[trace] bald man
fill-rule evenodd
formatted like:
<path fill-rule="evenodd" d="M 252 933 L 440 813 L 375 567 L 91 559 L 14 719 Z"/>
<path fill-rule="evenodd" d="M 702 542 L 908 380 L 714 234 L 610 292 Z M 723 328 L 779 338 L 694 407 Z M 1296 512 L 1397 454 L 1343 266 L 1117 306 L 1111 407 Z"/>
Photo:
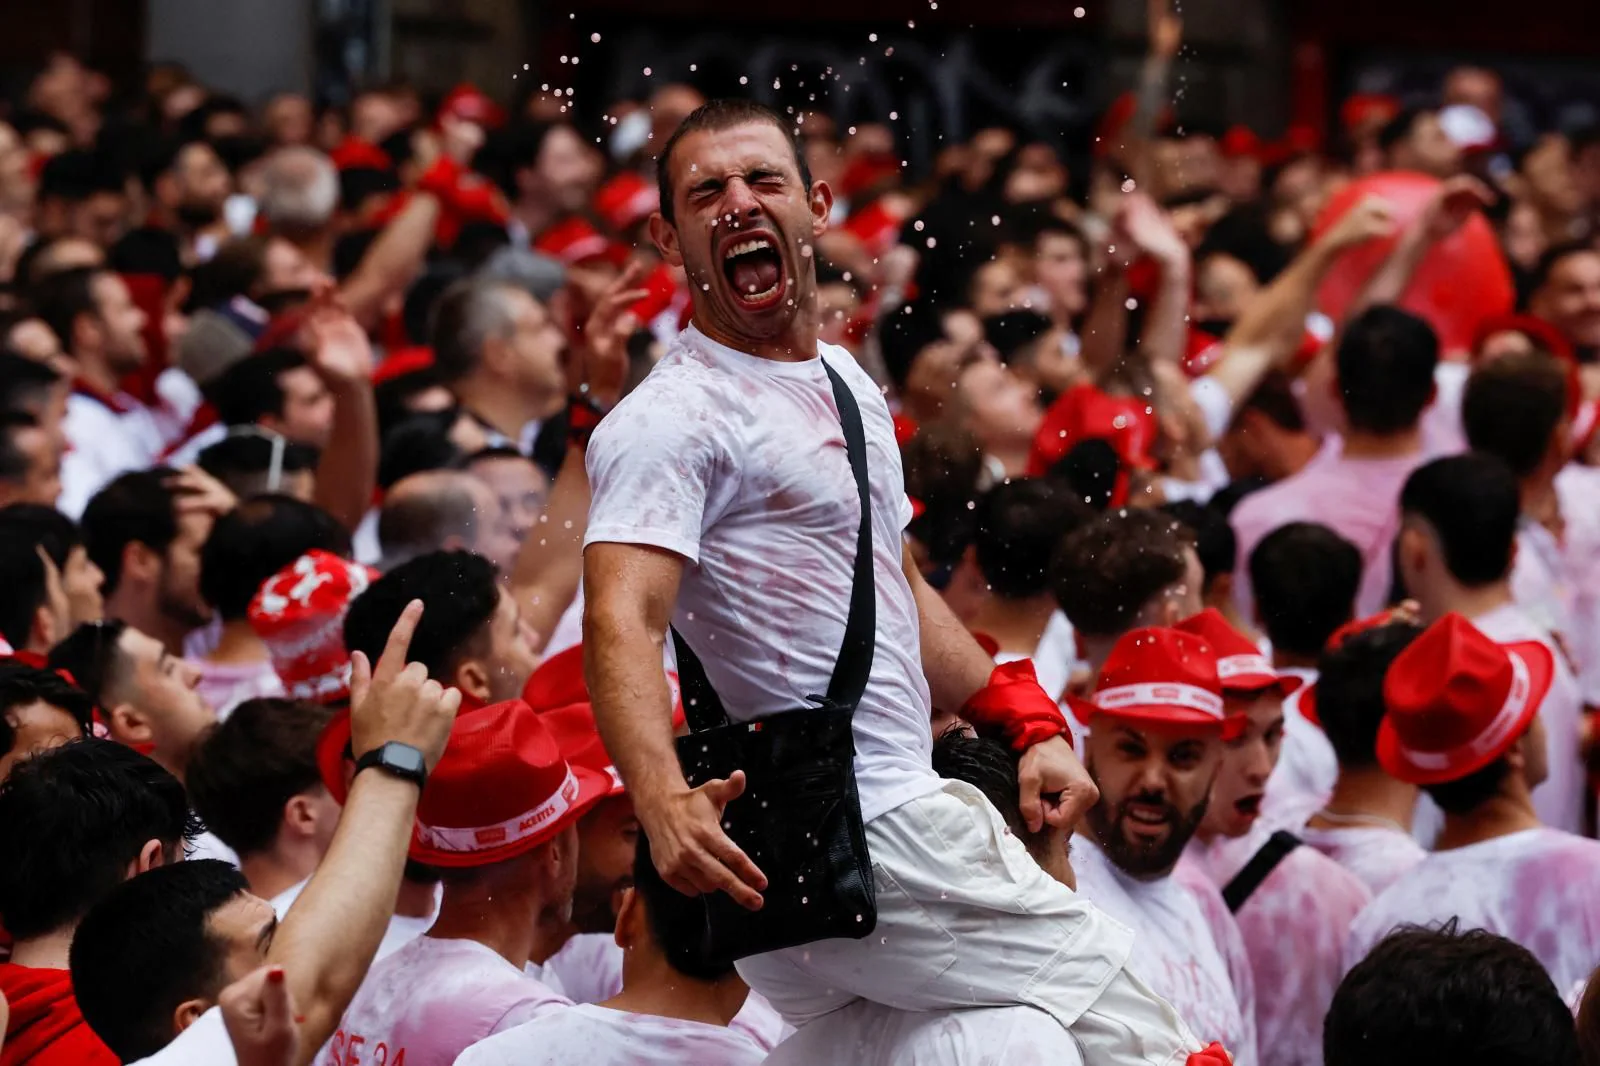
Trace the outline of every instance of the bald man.
<path fill-rule="evenodd" d="M 495 492 L 481 480 L 468 473 L 449 470 L 432 470 L 410 475 L 391 487 L 385 498 L 378 520 L 378 534 L 386 570 L 418 555 L 437 550 L 464 549 L 483 556 L 498 565 L 503 575 L 511 572 L 519 546 L 510 521 Z"/>

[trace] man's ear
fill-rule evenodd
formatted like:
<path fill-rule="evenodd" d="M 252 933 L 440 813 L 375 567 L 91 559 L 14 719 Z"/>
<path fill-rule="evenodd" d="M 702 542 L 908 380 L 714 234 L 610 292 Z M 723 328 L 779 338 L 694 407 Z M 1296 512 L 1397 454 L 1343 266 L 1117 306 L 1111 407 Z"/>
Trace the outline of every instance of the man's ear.
<path fill-rule="evenodd" d="M 129 864 L 126 875 L 128 879 L 155 868 L 166 864 L 166 851 L 161 841 L 153 838 L 146 841 L 135 858 Z"/>
<path fill-rule="evenodd" d="M 140 541 L 130 541 L 123 548 L 121 581 L 131 579 L 138 582 L 153 584 L 158 581 L 163 563 L 163 555 Z"/>
<path fill-rule="evenodd" d="M 812 229 L 813 237 L 819 237 L 828 230 L 834 201 L 834 196 L 828 182 L 821 180 L 814 180 L 809 193 L 809 205 L 812 217 Z"/>
<path fill-rule="evenodd" d="M 631 886 L 623 890 L 621 903 L 617 910 L 617 920 L 614 932 L 614 939 L 617 946 L 625 951 L 630 950 L 638 937 L 643 918 L 642 907 L 638 899 L 637 890 Z"/>
<path fill-rule="evenodd" d="M 295 834 L 302 837 L 309 837 L 314 834 L 317 818 L 311 799 L 305 792 L 290 797 L 285 803 L 281 821 Z"/>
<path fill-rule="evenodd" d="M 179 1004 L 173 1014 L 173 1032 L 174 1038 L 196 1022 L 212 1004 L 203 999 L 192 999 Z"/>
<path fill-rule="evenodd" d="M 131 703 L 117 703 L 108 709 L 103 708 L 110 737 L 114 740 L 127 746 L 136 748 L 154 743 L 153 731 L 149 722 Z"/>
<path fill-rule="evenodd" d="M 56 618 L 48 603 L 40 605 L 35 611 L 26 640 L 26 647 L 37 649 L 50 649 L 66 635 L 57 632 Z"/>
<path fill-rule="evenodd" d="M 649 218 L 648 227 L 650 237 L 663 259 L 669 266 L 683 267 L 683 259 L 677 231 L 674 225 L 668 222 L 660 212 L 656 212 Z"/>
<path fill-rule="evenodd" d="M 451 683 L 463 693 L 481 702 L 486 702 L 491 695 L 489 670 L 479 660 L 469 658 L 458 664 L 454 671 Z"/>

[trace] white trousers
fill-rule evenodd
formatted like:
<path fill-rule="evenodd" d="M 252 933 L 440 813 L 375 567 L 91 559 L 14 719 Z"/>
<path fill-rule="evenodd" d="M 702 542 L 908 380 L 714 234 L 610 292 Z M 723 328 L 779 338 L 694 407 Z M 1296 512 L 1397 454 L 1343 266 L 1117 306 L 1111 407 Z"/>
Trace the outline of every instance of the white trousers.
<path fill-rule="evenodd" d="M 934 1011 L 976 1007 L 1031 1006 L 1049 1013 L 1077 1039 L 1086 1066 L 1179 1066 L 1202 1046 L 1172 1008 L 1126 969 L 1133 933 L 1042 871 L 978 789 L 959 781 L 945 781 L 943 788 L 880 816 L 865 826 L 875 874 L 878 917 L 875 931 L 863 940 L 833 939 L 739 961 L 739 974 L 797 1028 L 862 998 L 906 1011 Z"/>

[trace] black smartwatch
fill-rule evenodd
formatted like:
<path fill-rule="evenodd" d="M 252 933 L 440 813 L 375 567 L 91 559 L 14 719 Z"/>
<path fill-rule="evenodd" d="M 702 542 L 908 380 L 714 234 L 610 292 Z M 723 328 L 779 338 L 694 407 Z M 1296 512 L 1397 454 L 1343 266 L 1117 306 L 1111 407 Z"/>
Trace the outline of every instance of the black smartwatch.
<path fill-rule="evenodd" d="M 413 746 L 400 742 L 390 741 L 362 755 L 356 762 L 355 774 L 375 767 L 393 776 L 416 783 L 420 790 L 424 785 L 428 774 L 423 754 Z"/>

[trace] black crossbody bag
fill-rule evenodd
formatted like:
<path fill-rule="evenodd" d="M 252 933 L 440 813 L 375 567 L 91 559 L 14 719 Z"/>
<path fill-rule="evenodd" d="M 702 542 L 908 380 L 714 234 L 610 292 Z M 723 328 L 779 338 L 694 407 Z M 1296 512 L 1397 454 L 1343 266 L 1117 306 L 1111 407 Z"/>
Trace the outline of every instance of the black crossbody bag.
<path fill-rule="evenodd" d="M 863 938 L 877 924 L 874 885 L 855 777 L 852 719 L 867 682 L 875 648 L 875 591 L 865 436 L 858 404 L 839 375 L 824 362 L 833 390 L 861 505 L 848 618 L 843 642 L 826 695 L 807 696 L 813 706 L 778 713 L 743 723 L 731 723 L 697 656 L 676 629 L 672 630 L 684 708 L 691 733 L 676 740 L 681 767 L 692 788 L 743 769 L 747 788 L 723 813 L 723 829 L 769 879 L 761 911 L 747 911 L 723 891 L 702 895 L 705 917 L 702 945 L 706 957 L 726 961 L 831 938 Z"/>

